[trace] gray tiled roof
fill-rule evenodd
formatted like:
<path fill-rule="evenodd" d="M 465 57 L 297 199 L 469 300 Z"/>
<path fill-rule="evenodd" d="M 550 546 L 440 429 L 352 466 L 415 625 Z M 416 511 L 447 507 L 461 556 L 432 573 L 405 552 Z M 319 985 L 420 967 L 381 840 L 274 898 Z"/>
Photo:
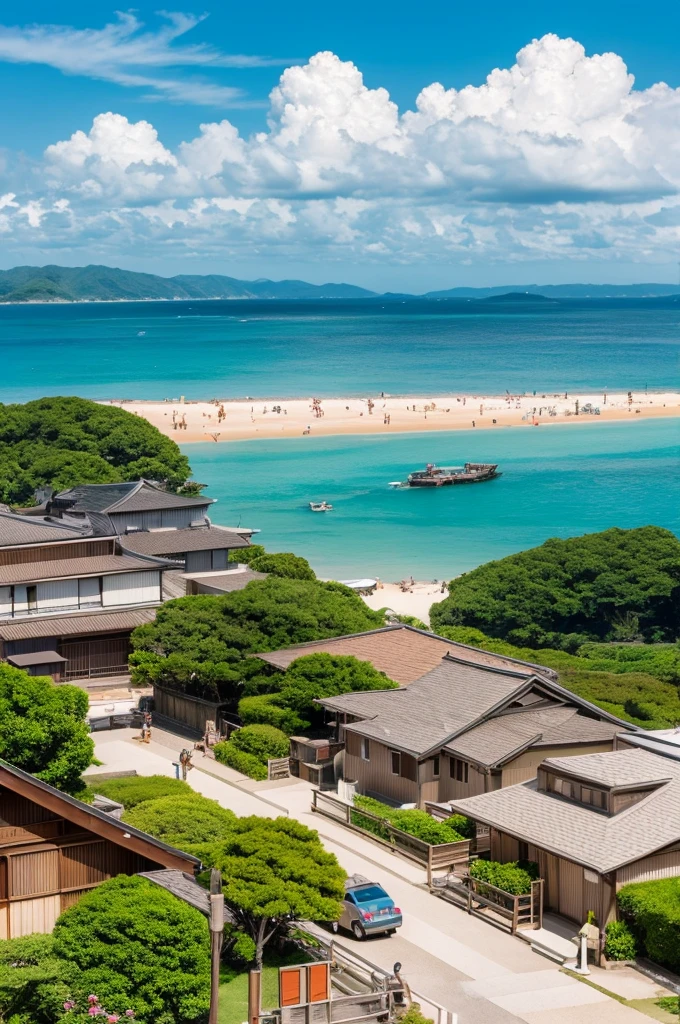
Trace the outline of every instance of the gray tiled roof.
<path fill-rule="evenodd" d="M 547 760 L 564 764 L 581 761 L 580 774 L 590 777 L 616 779 L 669 779 L 643 799 L 617 814 L 610 816 L 591 808 L 539 790 L 535 780 L 466 799 L 450 801 L 454 810 L 506 833 L 601 873 L 605 873 L 649 855 L 680 840 L 680 763 L 642 750 L 634 750 Z"/>
<path fill-rule="evenodd" d="M 67 508 L 80 512 L 94 511 L 107 513 L 147 511 L 157 509 L 196 507 L 208 507 L 215 499 L 184 497 L 168 492 L 144 480 L 123 483 L 91 485 L 80 485 L 59 493 L 53 500 L 56 507 Z"/>
<path fill-rule="evenodd" d="M 6 621 L 0 620 L 0 639 L 8 641 L 105 633 L 123 632 L 154 621 L 156 614 L 157 606 L 113 611 L 94 611 L 90 613 L 79 613 L 60 616 Z"/>
<path fill-rule="evenodd" d="M 457 737 L 443 749 L 447 752 L 489 767 L 499 765 L 525 747 L 553 746 L 559 744 L 609 741 L 620 731 L 621 727 L 612 723 L 591 718 L 581 713 L 574 706 L 559 705 L 552 707 L 500 715 L 486 721 Z"/>
<path fill-rule="evenodd" d="M 162 564 L 124 555 L 101 555 L 86 557 L 57 559 L 41 562 L 0 565 L 0 585 L 4 585 L 70 577 L 81 577 L 122 572 L 163 568 Z"/>
<path fill-rule="evenodd" d="M 33 518 L 6 512 L 0 510 L 0 548 L 34 544 L 46 544 L 68 540 L 76 540 L 88 536 L 91 532 L 89 523 L 67 524 L 59 520 L 53 521 L 43 518 Z"/>
<path fill-rule="evenodd" d="M 120 544 L 126 550 L 141 554 L 158 555 L 182 554 L 186 552 L 206 550 L 237 549 L 249 547 L 251 542 L 236 533 L 217 526 L 208 527 L 144 531 L 130 533 L 120 536 Z"/>
<path fill-rule="evenodd" d="M 193 580 L 206 586 L 225 593 L 229 593 L 242 590 L 251 582 L 268 578 L 268 574 L 246 568 L 242 570 L 235 569 L 221 573 L 184 574 L 184 578 Z"/>
<path fill-rule="evenodd" d="M 545 758 L 545 766 L 561 773 L 567 773 L 607 787 L 625 787 L 657 782 L 668 778 L 667 762 L 657 757 L 649 758 L 642 756 L 639 750 L 617 750 L 617 756 L 614 760 L 609 753 L 603 753 L 563 758 L 557 757 Z"/>

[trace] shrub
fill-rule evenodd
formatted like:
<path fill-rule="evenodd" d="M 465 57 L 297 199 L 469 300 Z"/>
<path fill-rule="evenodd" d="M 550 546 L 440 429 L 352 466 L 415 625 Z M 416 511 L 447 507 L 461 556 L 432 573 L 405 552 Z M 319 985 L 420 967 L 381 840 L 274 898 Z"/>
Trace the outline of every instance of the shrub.
<path fill-rule="evenodd" d="M 192 853 L 195 846 L 222 838 L 235 823 L 236 817 L 231 810 L 221 807 L 218 802 L 192 792 L 191 796 L 168 796 L 138 804 L 123 815 L 123 821 L 151 835 L 172 846 Z"/>
<path fill-rule="evenodd" d="M 420 1004 L 416 1002 L 412 1002 L 406 1011 L 398 1018 L 399 1024 L 434 1024 L 433 1020 L 425 1016 L 421 1010 Z"/>
<path fill-rule="evenodd" d="M 235 747 L 232 741 L 217 743 L 213 749 L 216 760 L 255 780 L 261 781 L 266 780 L 268 775 L 267 766 L 255 756 Z"/>
<path fill-rule="evenodd" d="M 479 859 L 470 864 L 469 873 L 471 877 L 490 884 L 508 893 L 515 895 L 528 894 L 531 890 L 531 884 L 538 874 L 538 869 L 534 862 L 525 863 L 523 868 L 516 862 L 509 862 L 503 863 Z M 527 870 L 530 863 L 531 867 Z"/>
<path fill-rule="evenodd" d="M 309 726 L 309 722 L 301 718 L 297 713 L 282 705 L 281 700 L 281 695 L 277 693 L 266 693 L 242 698 L 238 706 L 238 713 L 245 725 L 258 724 L 265 724 L 273 726 L 290 735 L 302 732 Z"/>
<path fill-rule="evenodd" d="M 115 802 L 122 803 L 127 812 L 141 803 L 169 796 L 184 797 L 194 796 L 194 791 L 186 782 L 170 777 L 155 775 L 151 776 L 133 776 L 97 781 L 96 779 L 88 780 L 88 788 L 90 795 L 99 794 Z"/>
<path fill-rule="evenodd" d="M 385 826 L 361 814 L 361 810 L 377 816 L 404 832 L 432 845 L 461 841 L 465 838 L 464 829 L 469 835 L 475 824 L 461 815 L 455 815 L 456 823 L 451 818 L 440 822 L 423 810 L 393 808 L 372 798 L 356 794 L 353 805 L 360 810 L 351 812 L 352 823 L 386 840 L 390 840 L 390 832 Z"/>
<path fill-rule="evenodd" d="M 675 971 L 680 970 L 680 877 L 626 885 L 618 892 L 617 899 L 619 908 L 630 923 L 640 944 L 651 959 Z"/>
<path fill-rule="evenodd" d="M 290 749 L 290 742 L 287 736 L 281 730 L 269 725 L 249 725 L 235 731 L 229 741 L 238 749 L 253 755 L 265 762 L 270 758 L 286 757 Z"/>
<path fill-rule="evenodd" d="M 612 921 L 605 928 L 605 940 L 604 953 L 608 960 L 618 961 L 635 959 L 636 953 L 636 944 L 634 935 L 625 921 Z"/>
<path fill-rule="evenodd" d="M 252 544 L 248 547 L 235 550 L 229 553 L 229 562 L 244 564 L 250 564 L 254 559 L 265 555 L 265 550 L 264 546 L 257 544 Z"/>
<path fill-rule="evenodd" d="M 267 554 L 265 553 L 249 560 L 251 570 L 285 578 L 307 580 L 315 580 L 316 576 L 308 561 L 304 558 L 291 553 L 285 553 Z"/>

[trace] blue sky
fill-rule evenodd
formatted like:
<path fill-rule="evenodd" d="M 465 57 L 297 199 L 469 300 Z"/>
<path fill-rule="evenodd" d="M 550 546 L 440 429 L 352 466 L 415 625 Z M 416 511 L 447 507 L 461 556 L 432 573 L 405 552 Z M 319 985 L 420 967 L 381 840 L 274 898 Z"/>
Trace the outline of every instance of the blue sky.
<path fill-rule="evenodd" d="M 1 263 L 105 263 L 165 274 L 186 272 L 353 281 L 374 288 L 418 290 L 453 285 L 581 280 L 602 281 L 676 280 L 680 245 L 680 65 L 677 60 L 680 4 L 577 2 L 559 7 L 544 2 L 410 5 L 352 0 L 332 7 L 306 1 L 294 4 L 183 6 L 167 17 L 145 4 L 122 16 L 102 4 L 25 2 L 0 29 L 0 127 L 0 207 Z"/>

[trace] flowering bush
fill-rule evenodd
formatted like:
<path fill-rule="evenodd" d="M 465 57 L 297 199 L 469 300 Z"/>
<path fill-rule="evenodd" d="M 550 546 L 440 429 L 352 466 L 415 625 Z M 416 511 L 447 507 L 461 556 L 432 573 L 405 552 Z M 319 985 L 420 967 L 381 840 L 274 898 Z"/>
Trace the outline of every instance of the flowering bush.
<path fill-rule="evenodd" d="M 133 1020 L 135 1016 L 135 1011 L 129 1008 L 120 1014 L 112 1012 L 102 1006 L 97 995 L 91 993 L 87 998 L 87 1006 L 80 1006 L 73 1000 L 64 1001 L 63 1007 L 66 1012 L 62 1020 L 66 1024 L 75 1024 L 75 1022 L 87 1021 L 97 1017 L 104 1020 L 109 1024 L 116 1024 L 121 1021 Z"/>

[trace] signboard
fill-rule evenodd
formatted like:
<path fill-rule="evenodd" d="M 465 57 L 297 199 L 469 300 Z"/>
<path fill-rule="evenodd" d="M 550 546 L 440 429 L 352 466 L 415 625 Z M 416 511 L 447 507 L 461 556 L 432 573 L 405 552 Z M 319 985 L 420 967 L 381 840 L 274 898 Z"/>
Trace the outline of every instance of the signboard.
<path fill-rule="evenodd" d="M 312 1003 L 329 1002 L 331 997 L 330 961 L 279 968 L 279 1004 L 281 1008 L 307 1005 Z"/>

